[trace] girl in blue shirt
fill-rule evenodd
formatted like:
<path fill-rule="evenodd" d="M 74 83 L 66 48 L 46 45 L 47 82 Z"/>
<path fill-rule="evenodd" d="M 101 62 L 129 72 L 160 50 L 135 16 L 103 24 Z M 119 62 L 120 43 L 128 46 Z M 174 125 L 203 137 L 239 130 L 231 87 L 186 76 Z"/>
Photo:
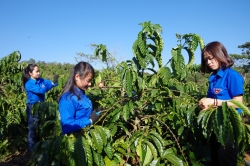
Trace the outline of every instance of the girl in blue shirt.
<path fill-rule="evenodd" d="M 96 113 L 93 109 L 92 103 L 88 97 L 86 96 L 85 92 L 90 86 L 95 73 L 93 67 L 89 63 L 85 62 L 79 62 L 74 68 L 71 74 L 69 79 L 67 81 L 62 93 L 59 97 L 59 104 L 60 118 L 62 129 L 62 134 L 68 134 L 79 131 L 83 128 L 90 125 L 98 120 L 101 114 Z"/>
<path fill-rule="evenodd" d="M 35 64 L 30 64 L 24 69 L 22 79 L 23 84 L 27 97 L 26 105 L 27 105 L 26 109 L 26 113 L 28 124 L 28 130 L 29 128 L 28 137 L 28 149 L 31 154 L 33 147 L 37 140 L 36 135 L 36 127 L 37 127 L 36 123 L 38 120 L 38 115 L 33 115 L 32 112 L 32 105 L 38 102 L 43 102 L 45 98 L 45 93 L 54 87 L 57 86 L 58 75 L 54 75 L 54 81 L 46 80 L 42 78 L 40 78 L 40 74 L 38 66 Z"/>
<path fill-rule="evenodd" d="M 206 45 L 202 52 L 201 57 L 201 71 L 204 75 L 205 72 L 212 72 L 209 78 L 209 85 L 207 93 L 207 97 L 200 100 L 199 105 L 201 109 L 206 110 L 209 106 L 213 105 L 217 107 L 222 105 L 222 102 L 226 101 L 235 100 L 241 102 L 243 101 L 244 85 L 244 80 L 242 76 L 237 72 L 231 68 L 234 63 L 228 54 L 226 49 L 221 42 L 211 42 Z M 237 157 L 238 151 L 237 147 L 233 148 L 230 138 L 224 147 L 218 143 L 214 134 L 213 133 L 210 139 L 211 157 L 212 165 L 229 166 L 237 166 Z M 240 114 L 242 110 L 238 109 L 233 103 L 227 102 L 228 106 L 232 106 L 236 108 Z"/>

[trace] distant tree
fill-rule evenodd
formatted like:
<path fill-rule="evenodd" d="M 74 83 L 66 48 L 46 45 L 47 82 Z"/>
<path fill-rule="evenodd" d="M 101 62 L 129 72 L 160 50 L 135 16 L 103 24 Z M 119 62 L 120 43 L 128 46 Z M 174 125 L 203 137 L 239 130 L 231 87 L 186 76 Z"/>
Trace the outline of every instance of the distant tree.
<path fill-rule="evenodd" d="M 116 58 L 117 53 L 115 51 L 113 56 L 108 50 L 107 51 L 106 45 L 98 44 L 100 45 L 94 44 L 90 44 L 90 47 L 93 51 L 94 49 L 94 54 L 92 54 L 78 53 L 77 54 L 78 57 L 75 57 L 76 61 L 78 62 L 83 60 L 89 63 L 101 63 L 105 65 L 106 65 L 107 68 L 114 68 L 118 63 L 118 62 Z"/>
<path fill-rule="evenodd" d="M 241 48 L 242 49 L 242 53 L 241 55 L 239 54 L 230 54 L 230 56 L 234 61 L 235 65 L 240 73 L 241 73 L 244 78 L 245 79 L 249 71 L 250 63 L 250 42 L 245 42 L 247 43 L 238 46 L 238 48 Z"/>
<path fill-rule="evenodd" d="M 31 58 L 28 60 L 28 64 L 35 64 L 36 63 L 35 59 Z"/>
<path fill-rule="evenodd" d="M 245 65 L 249 65 L 250 59 L 250 55 L 242 54 L 243 55 L 237 54 L 230 54 L 230 56 L 234 61 L 234 65 L 237 67 L 243 67 Z"/>
<path fill-rule="evenodd" d="M 241 48 L 242 50 L 242 54 L 244 55 L 245 54 L 249 56 L 250 56 L 250 42 L 246 42 L 246 43 L 238 46 L 238 48 Z"/>
<path fill-rule="evenodd" d="M 207 81 L 208 77 L 207 75 L 202 75 L 200 70 L 201 66 L 202 65 L 198 64 L 200 65 L 194 64 L 190 66 L 190 72 L 191 70 L 190 74 L 187 77 L 187 81 L 191 81 L 196 83 L 200 85 L 204 85 L 202 84 L 205 83 Z"/>

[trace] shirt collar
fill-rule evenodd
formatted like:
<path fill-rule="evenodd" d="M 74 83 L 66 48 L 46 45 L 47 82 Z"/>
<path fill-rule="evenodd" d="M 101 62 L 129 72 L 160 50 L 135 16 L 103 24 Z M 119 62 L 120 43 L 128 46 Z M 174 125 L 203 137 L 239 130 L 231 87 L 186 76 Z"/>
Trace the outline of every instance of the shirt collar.
<path fill-rule="evenodd" d="M 79 88 L 75 86 L 74 89 L 76 94 L 80 96 L 83 95 L 85 95 L 85 91 L 80 89 L 81 88 Z"/>
<path fill-rule="evenodd" d="M 214 74 L 217 75 L 220 77 L 224 77 L 223 76 L 225 73 L 227 69 L 222 69 L 222 68 L 218 71 L 216 71 L 218 72 Z"/>
<path fill-rule="evenodd" d="M 35 79 L 37 80 L 30 78 L 29 81 L 35 83 L 39 83 L 39 80 L 41 79 Z"/>

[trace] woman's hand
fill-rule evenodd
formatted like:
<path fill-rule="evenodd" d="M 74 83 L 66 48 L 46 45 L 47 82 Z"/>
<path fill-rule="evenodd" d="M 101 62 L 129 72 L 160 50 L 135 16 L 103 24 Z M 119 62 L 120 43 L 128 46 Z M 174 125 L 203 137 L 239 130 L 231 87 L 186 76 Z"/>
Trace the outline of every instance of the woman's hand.
<path fill-rule="evenodd" d="M 93 111 L 90 117 L 92 124 L 96 122 L 100 117 L 101 116 L 99 112 L 98 114 L 96 111 Z"/>
<path fill-rule="evenodd" d="M 99 88 L 101 88 L 101 89 L 105 87 L 105 81 L 104 80 L 99 83 Z"/>
<path fill-rule="evenodd" d="M 214 105 L 214 99 L 210 98 L 202 98 L 199 102 L 199 107 L 203 110 L 205 110 L 209 108 L 209 106 Z"/>
<path fill-rule="evenodd" d="M 58 77 L 60 76 L 56 74 L 55 76 L 54 74 L 54 78 L 53 82 L 54 84 L 58 82 Z"/>

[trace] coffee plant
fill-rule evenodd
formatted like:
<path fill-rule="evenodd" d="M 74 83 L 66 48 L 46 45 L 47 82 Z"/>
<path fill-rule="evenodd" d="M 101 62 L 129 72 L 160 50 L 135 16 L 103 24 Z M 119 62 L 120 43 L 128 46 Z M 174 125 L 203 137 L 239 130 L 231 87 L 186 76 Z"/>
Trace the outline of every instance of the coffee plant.
<path fill-rule="evenodd" d="M 161 166 L 170 165 L 205 165 L 210 159 L 208 140 L 214 132 L 219 142 L 224 145 L 229 135 L 233 140 L 234 146 L 238 146 L 240 150 L 238 164 L 242 163 L 245 149 L 249 147 L 250 141 L 250 126 L 242 120 L 242 115 L 238 114 L 236 110 L 225 103 L 219 108 L 210 108 L 206 111 L 201 111 L 198 107 L 199 100 L 206 95 L 207 83 L 198 84 L 187 80 L 187 76 L 195 71 L 194 59 L 197 48 L 203 49 L 204 43 L 201 37 L 196 34 L 177 34 L 177 46 L 172 48 L 169 62 L 164 65 L 162 60 L 163 40 L 161 36 L 162 29 L 160 25 L 149 22 L 144 22 L 135 42 L 132 47 L 134 56 L 131 60 L 123 61 L 114 67 L 97 71 L 94 80 L 94 85 L 87 92 L 93 103 L 94 108 L 100 107 L 105 108 L 105 112 L 95 124 L 85 128 L 76 133 L 65 135 L 61 134 L 58 106 L 56 99 L 61 91 L 66 78 L 61 78 L 61 83 L 58 88 L 48 93 L 46 102 L 35 104 L 32 110 L 39 113 L 38 134 L 40 140 L 36 145 L 34 149 L 36 155 L 31 159 L 28 165 L 65 165 L 70 166 L 87 165 L 91 166 L 100 165 L 116 166 L 121 165 Z M 104 45 L 100 45 L 96 47 L 94 56 L 100 56 L 104 62 L 109 54 Z M 250 111 L 244 104 L 234 101 L 230 101 L 243 110 L 243 116 L 250 116 Z M 184 60 L 183 51 L 188 54 L 189 59 L 187 65 Z M 97 87 L 99 83 L 105 79 L 105 86 L 101 88 Z M 7 112 L 12 105 L 8 107 L 4 107 Z M 2 140 L 1 145 L 6 146 Z M 22 110 L 26 107 L 22 105 Z"/>
<path fill-rule="evenodd" d="M 23 64 L 17 63 L 21 60 L 21 55 L 19 51 L 16 51 L 5 57 L 0 60 L 0 154 L 9 154 L 12 152 L 12 148 L 15 148 L 19 149 L 26 146 L 26 140 L 25 142 L 26 135 L 23 134 L 27 132 L 26 125 L 24 125 L 25 117 L 26 117 L 25 112 L 25 95 L 22 89 L 22 83 L 21 79 L 22 75 L 22 71 L 24 68 Z M 0 155 L 3 156 L 5 155 Z"/>

